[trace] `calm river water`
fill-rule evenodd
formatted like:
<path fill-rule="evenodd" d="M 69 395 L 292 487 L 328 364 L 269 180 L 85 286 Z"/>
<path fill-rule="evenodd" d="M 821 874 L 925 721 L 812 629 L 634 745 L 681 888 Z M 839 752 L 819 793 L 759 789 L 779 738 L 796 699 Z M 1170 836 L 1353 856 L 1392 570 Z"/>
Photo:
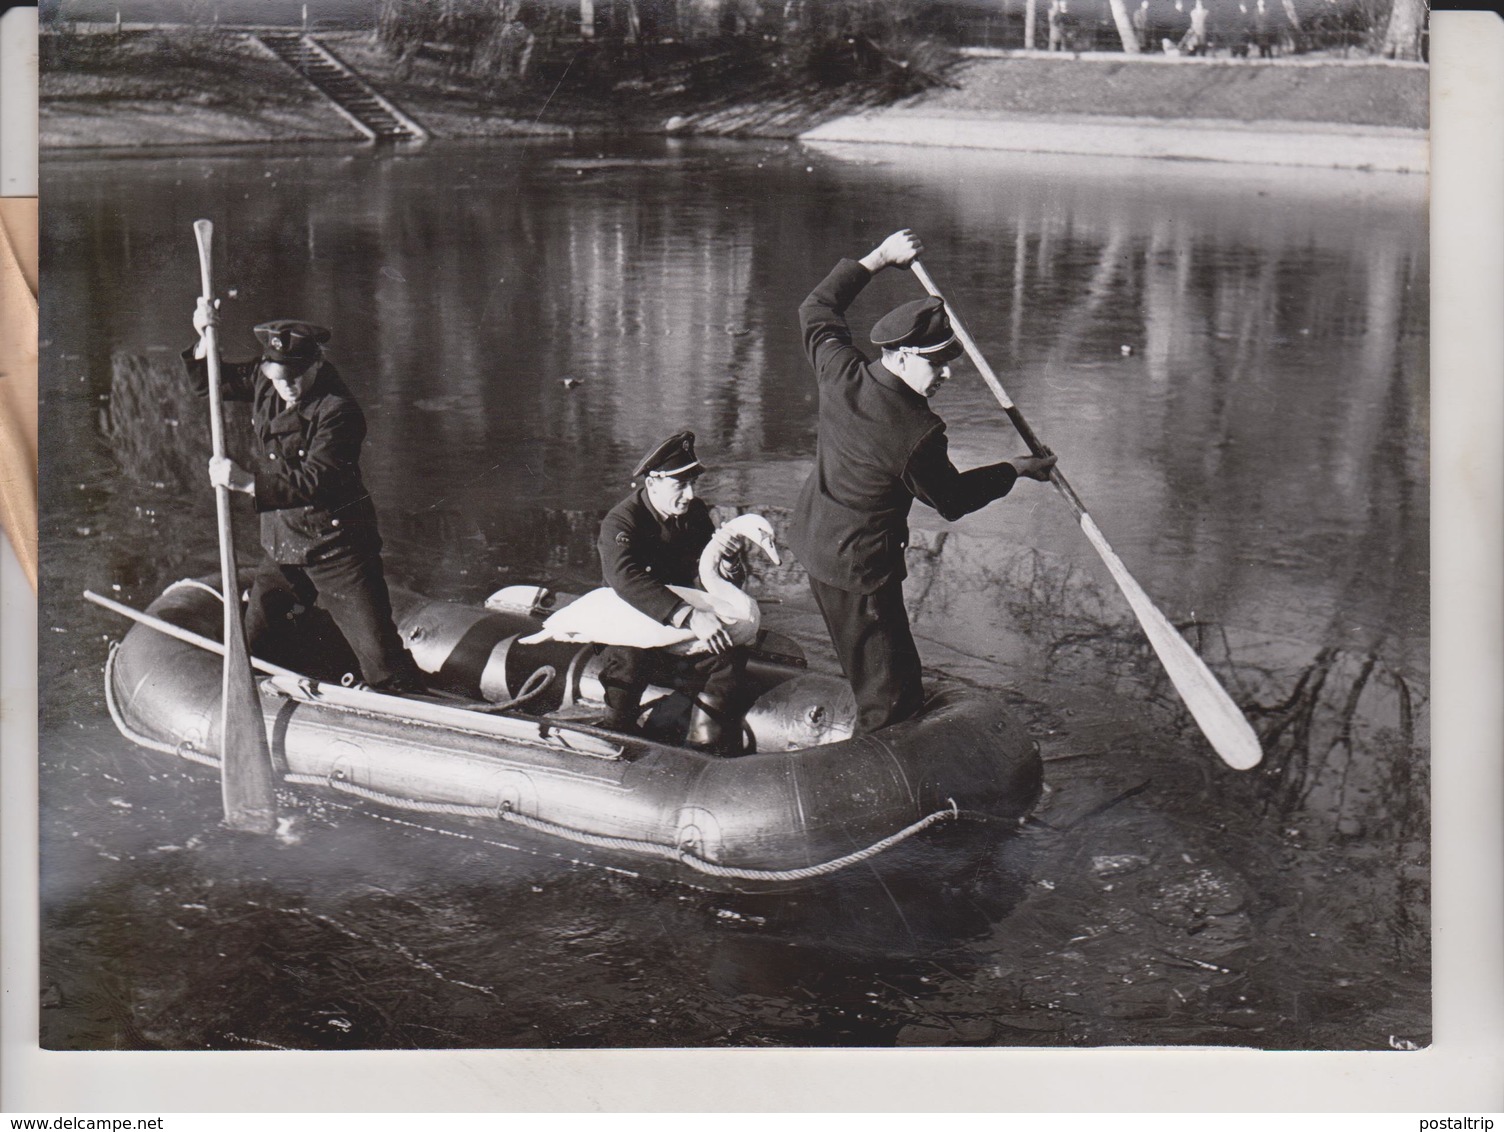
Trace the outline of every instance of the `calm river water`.
<path fill-rule="evenodd" d="M 435 144 L 409 153 L 318 148 L 49 159 L 43 164 L 42 1045 L 54 1048 L 266 1048 L 1194 1044 L 1337 1049 L 1404 1048 L 1429 1042 L 1427 531 L 1427 253 L 1423 179 L 867 148 L 649 140 L 620 143 Z M 212 776 L 121 739 L 102 702 L 102 663 L 125 625 L 78 598 L 87 586 L 143 607 L 172 580 L 216 569 L 203 404 L 184 396 L 174 370 L 198 286 L 191 221 L 214 219 L 227 350 L 250 349 L 252 323 L 291 314 L 335 327 L 332 354 L 368 411 L 365 473 L 383 519 L 389 575 L 435 596 L 474 601 L 509 581 L 594 586 L 593 532 L 643 450 L 677 427 L 696 430 L 713 500 L 784 517 L 813 453 L 814 389 L 797 341 L 796 304 L 835 261 L 909 225 L 1007 387 L 1139 581 L 1212 663 L 1266 740 L 1265 767 L 1240 775 L 1217 761 L 1180 707 L 1111 581 L 1053 491 L 1034 483 L 953 527 L 918 511 L 908 597 L 930 673 L 997 689 L 1041 742 L 1049 788 L 1033 822 L 994 843 L 959 877 L 921 861 L 892 875 L 852 869 L 813 894 L 753 902 L 560 859 L 545 847 L 453 837 L 343 805 L 288 802 L 285 836 L 263 841 L 223 831 Z M 980 379 L 965 364 L 937 399 L 962 467 L 1023 451 Z M 763 576 L 770 624 L 803 640 L 817 669 L 834 663 L 796 565 Z M 918 289 L 907 273 L 885 272 L 852 311 L 858 330 Z"/>

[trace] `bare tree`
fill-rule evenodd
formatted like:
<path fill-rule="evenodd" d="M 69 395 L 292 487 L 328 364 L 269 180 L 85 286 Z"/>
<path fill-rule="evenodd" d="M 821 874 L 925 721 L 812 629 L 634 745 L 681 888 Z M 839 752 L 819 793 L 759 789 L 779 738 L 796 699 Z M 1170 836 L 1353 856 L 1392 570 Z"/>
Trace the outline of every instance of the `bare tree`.
<path fill-rule="evenodd" d="M 1421 39 L 1427 15 L 1427 0 L 1393 0 L 1382 50 L 1383 57 L 1394 59 L 1417 61 L 1421 59 Z"/>
<path fill-rule="evenodd" d="M 1140 53 L 1140 45 L 1124 0 L 1109 0 L 1110 6 L 1116 27 L 1126 53 L 1135 54 Z"/>

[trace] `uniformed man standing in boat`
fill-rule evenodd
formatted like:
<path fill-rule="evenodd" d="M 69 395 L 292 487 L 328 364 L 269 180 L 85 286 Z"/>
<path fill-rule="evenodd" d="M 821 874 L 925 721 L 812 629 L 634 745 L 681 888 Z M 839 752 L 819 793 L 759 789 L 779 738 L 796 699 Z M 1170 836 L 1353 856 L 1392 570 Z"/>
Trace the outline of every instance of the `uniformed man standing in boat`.
<path fill-rule="evenodd" d="M 795 504 L 789 544 L 809 575 L 811 589 L 858 704 L 857 733 L 870 732 L 913 716 L 922 706 L 921 666 L 903 601 L 909 510 L 916 497 L 952 522 L 1007 494 L 1020 476 L 1046 481 L 1056 457 L 1023 456 L 960 473 L 950 462 L 944 423 L 927 401 L 950 376 L 949 362 L 963 353 L 939 299 L 908 301 L 875 324 L 870 338 L 882 355 L 873 362 L 854 346 L 844 313 L 878 270 L 907 267 L 924 249 L 917 235 L 903 229 L 858 261 L 843 259 L 802 303 L 799 311 L 805 349 L 819 381 L 819 413 L 815 464 Z"/>
<path fill-rule="evenodd" d="M 734 645 L 721 621 L 709 610 L 695 610 L 667 587 L 671 585 L 691 587 L 698 583 L 700 556 L 716 532 L 707 504 L 696 496 L 696 483 L 705 468 L 695 454 L 694 434 L 685 430 L 660 442 L 635 467 L 631 476 L 642 484 L 606 514 L 599 533 L 598 546 L 605 582 L 624 602 L 661 624 L 689 628 L 710 652 L 683 658 L 665 650 L 612 645 L 604 650 L 600 677 L 609 714 L 602 724 L 614 730 L 636 732 L 642 696 L 649 683 L 671 683 L 696 697 L 688 734 L 689 744 L 728 755 L 742 750 L 739 691 L 746 664 L 746 649 Z M 745 558 L 728 545 L 720 567 L 722 576 L 739 587 L 746 578 Z"/>
<path fill-rule="evenodd" d="M 395 627 L 380 554 L 381 546 L 374 507 L 360 475 L 359 460 L 367 429 L 363 413 L 322 348 L 331 336 L 327 329 L 296 320 L 277 320 L 254 327 L 262 352 L 252 361 L 220 362 L 222 398 L 252 403 L 253 469 L 248 471 L 226 457 L 210 458 L 210 481 L 251 496 L 260 517 L 261 543 L 268 557 L 257 570 L 250 591 L 245 623 L 249 647 L 277 646 L 275 628 L 286 623 L 296 604 L 311 608 L 316 600 L 332 617 L 358 661 L 364 681 L 375 690 L 397 694 L 423 690 L 420 673 Z M 198 393 L 209 392 L 204 327 L 217 323 L 217 312 L 201 298 L 193 319 L 200 341 L 182 355 Z"/>

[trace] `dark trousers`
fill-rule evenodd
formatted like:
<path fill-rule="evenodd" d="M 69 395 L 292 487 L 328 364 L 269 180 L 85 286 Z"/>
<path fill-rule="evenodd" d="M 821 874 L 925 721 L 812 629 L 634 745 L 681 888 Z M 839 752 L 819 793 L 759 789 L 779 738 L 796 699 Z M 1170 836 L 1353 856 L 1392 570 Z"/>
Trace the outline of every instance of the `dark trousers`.
<path fill-rule="evenodd" d="M 311 607 L 316 603 L 329 613 L 357 658 L 365 682 L 376 688 L 395 678 L 406 682 L 417 678 L 417 668 L 394 625 L 390 600 L 379 554 L 353 553 L 315 564 L 284 565 L 264 560 L 252 581 L 246 617 L 247 640 L 253 652 L 259 643 L 277 644 L 277 630 L 285 624 L 295 604 Z"/>
<path fill-rule="evenodd" d="M 649 683 L 675 688 L 696 696 L 715 712 L 737 715 L 741 708 L 738 697 L 747 661 L 746 648 L 734 648 L 727 653 L 680 657 L 662 649 L 643 649 L 624 646 L 611 646 L 603 650 L 600 678 L 613 719 L 611 726 L 635 725 L 642 696 Z"/>
<path fill-rule="evenodd" d="M 851 593 L 809 578 L 811 591 L 824 619 L 835 650 L 856 698 L 857 712 L 856 733 L 864 734 L 914 716 L 924 704 L 920 660 L 911 632 L 904 604 L 901 579 L 890 582 L 871 594 Z"/>

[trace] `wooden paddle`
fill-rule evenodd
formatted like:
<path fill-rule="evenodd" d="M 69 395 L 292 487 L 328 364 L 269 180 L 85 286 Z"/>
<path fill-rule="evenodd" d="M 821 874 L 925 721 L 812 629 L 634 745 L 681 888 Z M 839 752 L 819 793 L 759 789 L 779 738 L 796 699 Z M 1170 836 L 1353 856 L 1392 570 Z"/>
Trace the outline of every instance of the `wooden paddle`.
<path fill-rule="evenodd" d="M 85 599 L 104 608 L 152 628 L 166 635 L 222 657 L 227 653 L 223 644 L 151 614 L 134 608 L 86 589 L 82 592 Z M 296 681 L 303 678 L 299 673 L 252 656 L 250 662 L 253 668 L 269 675 L 280 676 Z"/>
<path fill-rule="evenodd" d="M 1109 544 L 1057 466 L 1051 469 L 1050 479 L 1075 514 L 1084 533 L 1106 565 L 1127 600 L 1176 689 L 1215 751 L 1229 765 L 1237 769 L 1251 769 L 1262 760 L 1260 741 L 1247 720 L 1210 670 L 1142 589 Z M 943 302 L 957 338 L 1032 453 L 1041 456 L 1049 454 L 1005 391 L 950 302 L 945 299 L 922 264 L 916 258 L 910 266 L 924 289 Z"/>
<path fill-rule="evenodd" d="M 221 758 L 222 797 L 226 824 L 234 829 L 260 833 L 271 833 L 275 827 L 275 794 L 273 770 L 258 691 L 256 687 L 241 614 L 228 487 L 216 486 L 216 501 L 223 595 L 225 660 L 222 679 Z M 203 331 L 209 382 L 212 445 L 214 457 L 225 456 L 220 366 L 216 326 L 208 325 Z M 204 299 L 212 304 L 212 222 L 200 219 L 194 223 Z"/>

